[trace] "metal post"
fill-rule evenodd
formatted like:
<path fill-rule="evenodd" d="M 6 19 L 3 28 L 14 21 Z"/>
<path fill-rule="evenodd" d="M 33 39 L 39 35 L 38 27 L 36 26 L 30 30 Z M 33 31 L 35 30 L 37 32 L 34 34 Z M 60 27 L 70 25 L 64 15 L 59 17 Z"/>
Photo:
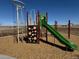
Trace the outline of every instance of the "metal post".
<path fill-rule="evenodd" d="M 55 21 L 55 28 L 57 31 L 57 21 Z"/>
<path fill-rule="evenodd" d="M 38 13 L 36 13 L 36 26 L 38 22 Z"/>
<path fill-rule="evenodd" d="M 57 30 L 57 21 L 55 21 L 55 25 L 53 26 L 55 26 L 55 30 Z M 54 38 L 54 45 L 55 43 L 55 36 Z"/>
<path fill-rule="evenodd" d="M 24 3 L 18 0 L 13 0 L 13 2 L 16 6 L 17 16 L 16 15 L 17 19 L 16 18 L 17 22 L 17 38 L 18 40 L 17 41 L 19 42 L 19 10 L 22 8 L 24 8 Z"/>
<path fill-rule="evenodd" d="M 29 21 L 29 25 L 32 25 L 32 19 L 30 14 L 29 18 L 30 16 Z"/>
<path fill-rule="evenodd" d="M 47 28 L 46 31 L 46 41 L 48 41 L 48 37 Z M 48 13 L 46 11 L 46 20 L 48 23 Z"/>
<path fill-rule="evenodd" d="M 34 25 L 36 25 L 36 22 L 34 20 Z"/>
<path fill-rule="evenodd" d="M 27 13 L 27 37 L 28 35 L 28 11 Z"/>
<path fill-rule="evenodd" d="M 18 4 L 16 10 L 17 8 L 17 32 L 18 36 L 17 34 L 18 41 L 19 43 L 19 9 Z"/>
<path fill-rule="evenodd" d="M 38 18 L 37 16 L 38 20 L 37 19 L 38 23 L 38 42 L 39 44 L 40 34 L 40 21 L 39 16 L 40 18 L 39 12 L 38 10 L 37 14 L 38 12 Z"/>
<path fill-rule="evenodd" d="M 71 29 L 70 24 L 70 19 L 68 22 L 68 37 L 70 40 L 70 29 L 71 31 L 70 27 Z"/>

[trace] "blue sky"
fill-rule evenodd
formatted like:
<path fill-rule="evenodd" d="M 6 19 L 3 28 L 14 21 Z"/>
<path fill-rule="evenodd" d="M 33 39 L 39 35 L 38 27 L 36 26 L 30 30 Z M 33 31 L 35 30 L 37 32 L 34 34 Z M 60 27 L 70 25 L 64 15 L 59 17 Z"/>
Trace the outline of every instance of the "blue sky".
<path fill-rule="evenodd" d="M 50 24 L 54 24 L 54 21 L 57 20 L 58 22 L 58 24 L 67 24 L 67 21 L 70 19 L 72 23 L 77 24 L 79 24 L 79 0 L 21 0 L 25 3 L 25 7 L 24 12 L 25 10 L 24 14 L 25 16 L 26 11 L 37 10 L 38 10 L 42 13 L 43 11 L 43 13 L 47 11 L 48 13 L 48 21 L 49 19 L 48 23 Z M 12 0 L 0 0 L 0 24 L 5 25 L 11 25 L 15 24 L 16 20 L 16 11 L 15 7 L 11 1 Z"/>

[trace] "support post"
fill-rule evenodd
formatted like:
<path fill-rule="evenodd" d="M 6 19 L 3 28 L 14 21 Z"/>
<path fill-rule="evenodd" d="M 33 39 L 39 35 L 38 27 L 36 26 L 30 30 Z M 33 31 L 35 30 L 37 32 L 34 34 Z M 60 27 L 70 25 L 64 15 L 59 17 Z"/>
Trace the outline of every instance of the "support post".
<path fill-rule="evenodd" d="M 38 11 L 36 14 L 36 26 L 38 23 Z"/>
<path fill-rule="evenodd" d="M 71 33 L 70 29 L 71 31 L 70 23 L 70 19 L 68 22 L 68 37 L 70 40 L 70 31 Z"/>
<path fill-rule="evenodd" d="M 48 13 L 46 11 L 46 20 L 48 24 Z M 48 41 L 48 37 L 47 28 L 46 31 L 46 41 Z"/>
<path fill-rule="evenodd" d="M 53 26 L 55 26 L 55 30 L 57 30 L 57 21 L 55 21 L 55 25 Z M 54 38 L 54 45 L 55 43 L 55 36 Z"/>
<path fill-rule="evenodd" d="M 28 11 L 27 13 L 27 37 L 28 35 Z"/>
<path fill-rule="evenodd" d="M 32 25 L 32 19 L 30 14 L 29 19 L 29 25 Z"/>
<path fill-rule="evenodd" d="M 18 38 L 17 42 L 19 42 L 19 7 L 17 6 L 16 10 L 17 8 L 17 40 Z"/>
<path fill-rule="evenodd" d="M 55 28 L 57 31 L 57 21 L 55 21 Z"/>
<path fill-rule="evenodd" d="M 34 20 L 34 25 L 36 25 L 36 22 Z"/>
<path fill-rule="evenodd" d="M 37 18 L 38 26 L 38 30 L 37 34 L 39 34 L 37 36 L 38 40 L 37 40 L 39 44 L 40 34 L 40 19 L 39 10 L 37 13 Z"/>

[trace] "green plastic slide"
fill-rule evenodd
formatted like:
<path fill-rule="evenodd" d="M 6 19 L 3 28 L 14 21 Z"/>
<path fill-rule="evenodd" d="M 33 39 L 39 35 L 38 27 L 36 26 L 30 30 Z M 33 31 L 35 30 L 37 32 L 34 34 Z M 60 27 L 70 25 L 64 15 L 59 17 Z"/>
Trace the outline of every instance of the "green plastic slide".
<path fill-rule="evenodd" d="M 48 24 L 47 25 L 46 18 L 47 17 L 41 16 L 40 19 L 40 24 L 43 28 L 44 27 L 53 35 L 58 39 L 58 41 L 66 46 L 70 49 L 75 50 L 77 49 L 77 45 L 76 45 L 72 42 L 69 40 L 68 40 L 57 31 L 51 26 Z"/>

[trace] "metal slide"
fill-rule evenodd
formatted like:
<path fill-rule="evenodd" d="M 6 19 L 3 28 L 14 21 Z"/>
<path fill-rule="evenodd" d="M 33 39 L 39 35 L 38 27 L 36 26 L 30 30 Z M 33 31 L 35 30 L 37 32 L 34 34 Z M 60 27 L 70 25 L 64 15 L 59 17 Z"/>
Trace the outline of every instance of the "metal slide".
<path fill-rule="evenodd" d="M 46 18 L 47 17 L 42 17 L 41 16 L 40 21 L 41 26 L 46 28 L 50 33 L 56 37 L 58 41 L 66 46 L 70 49 L 75 50 L 77 49 L 77 45 L 76 45 L 72 42 L 69 40 L 68 40 L 57 31 L 51 26 L 48 24 L 47 25 Z"/>

